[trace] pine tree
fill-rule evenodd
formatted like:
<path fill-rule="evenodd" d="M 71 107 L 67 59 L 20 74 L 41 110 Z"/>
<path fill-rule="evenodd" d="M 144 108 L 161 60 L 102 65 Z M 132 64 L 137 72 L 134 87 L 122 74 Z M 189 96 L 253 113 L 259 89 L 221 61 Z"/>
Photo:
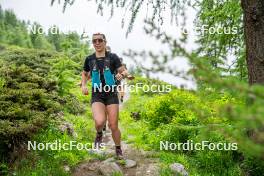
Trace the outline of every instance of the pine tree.
<path fill-rule="evenodd" d="M 5 24 L 11 27 L 12 25 L 12 27 L 16 27 L 18 23 L 18 21 L 16 17 L 16 16 L 12 10 L 6 10 L 5 13 L 4 17 L 5 19 Z"/>
<path fill-rule="evenodd" d="M 48 29 L 47 40 L 53 45 L 57 52 L 58 51 L 62 51 L 62 49 L 61 45 L 63 37 L 61 33 L 60 35 L 60 31 L 58 27 L 56 26 L 54 26 Z M 54 29 L 56 29 L 56 31 L 51 31 Z M 56 33 L 53 33 L 54 32 Z"/>
<path fill-rule="evenodd" d="M 45 36 L 45 32 L 43 30 L 42 26 L 40 24 L 36 23 L 35 22 L 32 26 L 32 29 L 30 33 L 31 42 L 32 42 L 34 48 L 39 49 L 50 49 L 54 48 L 52 46 L 47 40 Z"/>

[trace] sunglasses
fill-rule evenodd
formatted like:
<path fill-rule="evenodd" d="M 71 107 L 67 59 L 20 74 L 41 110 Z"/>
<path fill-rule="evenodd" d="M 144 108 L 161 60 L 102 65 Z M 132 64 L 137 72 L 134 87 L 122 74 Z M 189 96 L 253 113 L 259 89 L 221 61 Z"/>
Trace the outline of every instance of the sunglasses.
<path fill-rule="evenodd" d="M 98 42 L 99 43 L 101 43 L 105 40 L 103 39 L 93 39 L 92 42 L 94 44 Z"/>

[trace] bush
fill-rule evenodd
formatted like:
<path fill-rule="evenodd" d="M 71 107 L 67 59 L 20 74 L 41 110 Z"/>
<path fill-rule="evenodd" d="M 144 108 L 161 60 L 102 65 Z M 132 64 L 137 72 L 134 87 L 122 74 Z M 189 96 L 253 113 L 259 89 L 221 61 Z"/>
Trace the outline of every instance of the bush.
<path fill-rule="evenodd" d="M 64 96 L 64 98 L 66 101 L 65 107 L 68 112 L 72 114 L 77 115 L 85 112 L 85 108 L 84 105 L 79 102 L 79 101 L 74 95 L 70 94 L 66 96 Z"/>
<path fill-rule="evenodd" d="M 240 175 L 240 171 L 238 165 L 239 160 L 241 155 L 238 151 L 234 150 L 210 150 L 207 148 L 203 149 L 205 150 L 198 150 L 194 151 L 195 164 L 196 164 L 199 169 L 203 170 L 203 172 L 210 174 L 215 173 L 213 174 L 220 175 Z M 199 133 L 190 140 L 193 140 L 195 144 L 196 143 L 202 143 L 202 141 L 208 141 L 208 143 L 225 143 L 227 144 L 231 142 L 227 140 L 226 140 L 224 136 L 223 136 L 217 132 L 210 131 L 210 132 L 206 129 L 204 130 L 199 130 Z"/>
<path fill-rule="evenodd" d="M 149 123 L 151 129 L 152 128 L 156 128 L 160 126 L 161 125 L 168 124 L 172 122 L 177 123 L 184 125 L 196 125 L 199 123 L 198 118 L 198 114 L 194 111 L 193 110 L 194 108 L 205 109 L 207 113 L 211 114 L 210 113 L 202 104 L 198 97 L 197 97 L 191 93 L 179 90 L 175 90 L 170 93 L 162 96 L 155 96 L 152 101 L 147 102 L 145 106 L 146 111 L 143 114 L 144 119 Z"/>
<path fill-rule="evenodd" d="M 219 93 L 206 98 L 206 94 L 203 95 L 189 91 L 176 89 L 167 94 L 161 95 L 153 95 L 146 98 L 139 93 L 138 94 L 134 93 L 128 104 L 129 110 L 138 111 L 141 113 L 141 120 L 134 122 L 136 124 L 130 124 L 131 128 L 135 127 L 136 136 L 135 141 L 146 149 L 154 149 L 158 151 L 160 150 L 160 141 L 172 143 L 185 143 L 189 140 L 193 143 L 201 143 L 201 141 L 209 141 L 209 143 L 217 143 L 219 142 L 228 143 L 232 142 L 230 138 L 230 142 L 227 137 L 214 128 L 214 126 L 221 127 L 231 126 L 232 121 L 223 118 L 223 114 L 220 114 L 221 110 L 230 103 L 235 104 L 242 104 L 227 93 Z M 192 150 L 184 151 L 178 151 L 180 150 L 160 152 L 162 161 L 168 164 L 175 162 L 174 159 L 178 155 L 184 155 L 188 160 L 188 164 L 190 168 L 190 173 L 201 173 L 204 175 L 241 175 L 241 170 L 239 166 L 242 156 L 241 151 L 222 151 L 205 149 L 200 151 Z M 140 100 L 144 99 L 144 105 Z M 140 134 L 136 133 L 140 130 Z"/>
<path fill-rule="evenodd" d="M 13 65 L 9 66 L 4 64 L 0 69 L 0 77 L 5 80 L 3 87 L 0 91 L 0 134 L 1 155 L 6 153 L 9 149 L 7 147 L 11 148 L 17 145 L 21 142 L 26 140 L 40 129 L 46 126 L 49 120 L 53 119 L 56 115 L 61 109 L 58 99 L 56 91 L 56 85 L 52 80 L 48 80 L 34 73 L 34 71 L 28 67 L 24 65 L 18 67 Z"/>
<path fill-rule="evenodd" d="M 66 57 L 65 58 L 59 57 L 58 58 L 50 60 L 49 62 L 52 66 L 50 71 L 49 76 L 53 79 L 58 83 L 58 91 L 61 96 L 68 94 L 69 94 L 71 88 L 75 87 L 74 83 L 76 76 L 76 75 L 75 71 L 78 69 L 79 65 L 70 59 Z"/>
<path fill-rule="evenodd" d="M 63 105 L 67 108 L 69 112 L 75 114 L 84 111 L 77 100 L 73 95 L 66 97 L 61 97 L 59 93 L 62 88 L 58 85 L 58 81 L 50 76 L 51 68 L 57 69 L 56 67 L 52 67 L 52 62 L 49 61 L 58 58 L 63 61 L 63 57 L 58 57 L 58 54 L 49 52 L 32 50 L 33 49 L 23 49 L 16 47 L 7 47 L 0 51 L 0 134 L 0 143 L 1 149 L 0 154 L 2 158 L 15 147 L 27 140 L 33 135 L 41 129 L 45 128 L 49 124 L 51 120 L 56 119 L 57 114 L 63 109 Z"/>
<path fill-rule="evenodd" d="M 241 167 L 244 171 L 244 175 L 256 176 L 263 175 L 264 162 L 263 159 L 256 158 L 254 157 L 246 156 L 244 160 L 241 165 Z"/>

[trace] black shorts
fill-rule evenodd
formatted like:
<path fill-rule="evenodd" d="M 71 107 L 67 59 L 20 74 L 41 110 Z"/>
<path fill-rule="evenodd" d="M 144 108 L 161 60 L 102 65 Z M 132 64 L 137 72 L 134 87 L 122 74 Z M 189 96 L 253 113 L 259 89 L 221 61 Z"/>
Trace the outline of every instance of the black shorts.
<path fill-rule="evenodd" d="M 119 104 L 119 101 L 117 92 L 92 92 L 92 95 L 91 104 L 95 102 L 100 102 L 104 104 L 104 105 Z"/>

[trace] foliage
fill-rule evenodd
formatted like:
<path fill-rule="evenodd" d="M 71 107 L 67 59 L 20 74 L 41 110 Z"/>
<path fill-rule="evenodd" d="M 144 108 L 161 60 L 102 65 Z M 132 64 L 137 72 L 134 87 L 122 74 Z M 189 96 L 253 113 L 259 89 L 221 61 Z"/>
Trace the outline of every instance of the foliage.
<path fill-rule="evenodd" d="M 139 13 L 143 8 L 147 8 L 146 15 L 147 16 L 150 12 L 151 14 L 151 21 L 154 21 L 161 25 L 163 24 L 164 20 L 164 11 L 169 11 L 171 15 L 171 23 L 175 22 L 178 23 L 178 18 L 176 17 L 180 15 L 185 17 L 185 11 L 188 4 L 192 6 L 196 3 L 194 3 L 193 4 L 191 0 L 184 0 L 172 1 L 168 2 L 166 1 L 152 0 L 147 2 L 142 0 L 135 1 L 125 0 L 114 0 L 110 1 L 104 0 L 100 0 L 102 1 L 95 1 L 97 4 L 97 13 L 103 15 L 105 8 L 110 8 L 110 17 L 114 16 L 114 12 L 115 8 L 124 8 L 124 14 L 122 20 L 122 28 L 125 24 L 126 20 L 126 18 L 129 18 L 127 26 L 126 37 L 132 31 L 133 27 L 134 24 Z M 65 12 L 66 8 L 74 4 L 76 0 L 65 0 L 62 2 L 63 6 L 63 12 Z M 57 1 L 60 5 L 61 0 L 51 0 L 51 5 L 53 5 Z M 130 12 L 129 17 L 127 17 L 127 12 Z"/>
<path fill-rule="evenodd" d="M 83 143 L 91 140 L 91 136 L 87 133 L 91 127 L 92 122 L 87 123 L 87 119 L 83 117 L 76 118 L 70 114 L 80 115 L 85 112 L 84 106 L 82 102 L 89 103 L 86 98 L 78 94 L 78 98 L 74 95 L 80 91 L 77 83 L 80 79 L 79 75 L 83 59 L 90 51 L 88 43 L 81 40 L 80 36 L 75 32 L 71 32 L 67 34 L 60 32 L 55 34 L 35 33 L 26 29 L 30 26 L 30 22 L 26 23 L 17 19 L 16 15 L 10 10 L 4 10 L 0 7 L 0 94 L 0 131 L 1 147 L 0 154 L 1 160 L 0 171 L 0 175 L 5 175 L 10 174 L 10 170 L 14 170 L 13 174 L 24 175 L 41 175 L 45 174 L 58 175 L 69 175 L 63 169 L 62 164 L 67 163 L 71 166 L 88 156 L 87 152 L 74 150 L 70 152 L 39 151 L 29 152 L 22 151 L 20 156 L 15 155 L 16 149 L 22 149 L 26 141 L 31 140 L 35 140 L 38 142 L 53 142 L 56 138 L 66 142 L 73 140 L 69 135 L 60 133 L 57 126 L 62 112 L 67 113 L 67 118 L 74 122 L 76 132 L 78 132 L 78 141 Z M 41 31 L 42 26 L 37 23 L 33 23 L 31 27 L 36 27 L 36 31 Z M 10 161 L 16 163 L 10 166 Z M 86 113 L 87 116 L 91 116 L 91 113 Z M 26 49 L 24 48 L 34 48 L 39 49 Z M 60 50 L 60 53 L 55 52 Z M 22 46 L 23 48 L 17 47 Z"/>
<path fill-rule="evenodd" d="M 42 49 L 51 50 L 52 48 L 52 46 L 48 41 L 45 36 L 45 34 L 41 25 L 37 23 L 35 23 L 31 26 L 32 30 L 30 32 L 31 43 L 32 42 L 34 48 L 38 49 Z"/>
<path fill-rule="evenodd" d="M 77 32 L 73 32 L 63 33 L 57 26 L 53 26 L 48 29 L 48 34 L 46 34 L 42 26 L 36 22 L 31 23 L 19 20 L 16 16 L 12 10 L 3 10 L 0 5 L 0 43 L 3 44 L 14 45 L 26 48 L 44 49 L 48 50 L 52 50 L 60 52 L 64 52 L 71 57 L 77 62 L 82 62 L 83 58 L 90 52 L 89 46 L 87 41 L 83 41 L 80 36 Z"/>
<path fill-rule="evenodd" d="M 71 59 L 78 63 L 83 62 L 83 58 L 90 52 L 89 43 L 86 41 L 82 41 L 82 39 L 77 32 L 68 32 L 68 34 L 65 34 L 61 31 L 60 31 L 58 27 L 54 25 L 48 30 L 47 39 L 54 47 L 56 51 L 63 52 L 68 55 Z M 55 31 L 53 30 L 56 29 Z"/>
<path fill-rule="evenodd" d="M 186 51 L 186 42 L 189 36 L 184 33 L 178 40 L 159 29 L 163 22 L 162 13 L 165 8 L 167 1 L 147 1 L 147 8 L 150 3 L 153 7 L 152 19 L 146 21 L 145 32 L 167 46 L 169 53 L 137 52 L 129 51 L 128 56 L 145 58 L 152 58 L 153 67 L 143 69 L 148 72 L 166 72 L 178 76 L 184 76 L 168 64 L 179 56 L 187 58 L 192 68 L 188 71 L 198 84 L 198 90 L 194 92 L 175 90 L 168 94 L 155 96 L 151 93 L 147 94 L 141 91 L 132 95 L 136 97 L 131 99 L 127 106 L 135 112 L 140 112 L 141 120 L 135 122 L 127 111 L 122 113 L 123 123 L 129 133 L 136 135 L 135 142 L 147 149 L 158 149 L 160 140 L 167 140 L 173 142 L 183 142 L 190 140 L 197 142 L 208 139 L 211 143 L 220 142 L 238 142 L 239 151 L 202 151 L 180 152 L 183 157 L 179 157 L 179 152 L 169 152 L 161 153 L 160 158 L 168 164 L 176 160 L 187 164 L 192 175 L 199 173 L 203 175 L 256 175 L 262 175 L 263 167 L 263 106 L 264 96 L 263 85 L 247 86 L 247 73 L 245 57 L 245 47 L 242 18 L 242 11 L 239 3 L 234 0 L 209 0 L 195 1 L 195 5 L 189 1 L 181 0 L 168 3 L 173 18 L 177 18 L 179 14 L 183 16 L 183 27 L 185 20 L 186 6 L 191 6 L 198 9 L 196 27 L 220 27 L 237 28 L 239 32 L 230 34 L 218 33 L 212 34 L 208 31 L 199 35 L 197 43 L 200 47 L 196 50 Z M 12 13 L 0 11 L 0 37 L 4 43 L 39 48 L 50 48 L 43 38 L 32 37 L 28 44 L 28 37 L 18 30 L 17 26 L 23 26 Z M 78 36 L 70 33 L 67 37 L 58 35 L 53 37 L 48 34 L 48 40 L 56 50 L 62 51 L 79 63 L 87 48 L 83 45 L 78 45 Z M 111 15 L 113 15 L 114 7 L 125 7 L 131 11 L 131 17 L 128 25 L 127 34 L 131 31 L 137 15 L 144 5 L 144 1 L 103 1 L 95 1 L 98 5 L 98 12 L 103 12 L 105 6 L 111 6 Z M 40 76 L 32 68 L 38 69 L 39 67 L 29 62 L 23 66 L 25 58 L 21 57 L 15 66 L 8 66 L 12 74 L 18 67 L 23 74 L 33 71 L 37 80 Z M 69 93 L 73 82 L 67 81 L 67 77 L 60 76 L 61 82 L 60 91 L 61 95 Z M 19 83 L 10 86 L 35 89 L 39 86 L 35 81 L 25 84 Z M 9 85 L 8 76 L 0 78 L 1 92 Z M 66 67 L 61 60 L 52 73 L 57 76 L 61 73 L 55 70 L 61 70 Z M 6 26 L 14 28 L 18 35 L 8 33 Z M 64 0 L 63 9 L 68 5 L 72 5 L 75 1 Z M 144 83 L 151 85 L 156 81 L 145 80 Z M 45 95 L 45 91 L 39 89 L 39 95 Z M 13 107 L 18 110 L 13 113 L 21 112 L 17 105 Z M 46 63 L 39 68 L 45 71 Z M 75 113 L 81 109 L 77 108 L 70 111 Z M 229 64 L 230 58 L 234 58 L 233 63 Z M 43 71 L 41 77 L 45 76 L 47 72 Z M 139 78 L 130 84 L 138 83 Z M 8 60 L 9 55 L 6 60 L 11 63 L 13 59 Z M 23 118 L 25 113 L 18 117 Z M 170 172 L 165 170 L 164 175 Z M 66 80 L 65 86 L 62 81 Z M 56 1 L 52 0 L 51 5 Z M 71 159 L 71 156 L 65 158 Z"/>
<path fill-rule="evenodd" d="M 143 115 L 143 116 L 150 125 L 151 127 L 155 128 L 163 124 L 167 124 L 173 121 L 180 124 L 187 125 L 197 125 L 197 114 L 193 113 L 192 106 L 197 106 L 197 108 L 202 109 L 201 102 L 199 101 L 191 94 L 176 90 L 164 96 L 155 96 L 153 101 L 146 103 L 145 106 L 149 109 Z"/>
<path fill-rule="evenodd" d="M 59 80 L 55 79 L 51 75 L 64 73 L 64 69 L 69 69 L 70 74 L 76 74 L 74 71 L 77 66 L 74 62 L 64 58 L 59 54 L 51 52 L 39 51 L 28 49 L 24 49 L 16 47 L 7 47 L 0 52 L 1 71 L 0 73 L 1 87 L 0 92 L 1 102 L 0 107 L 1 128 L 0 132 L 1 142 L 1 156 L 6 156 L 6 151 L 13 151 L 11 149 L 29 139 L 41 129 L 42 129 L 49 125 L 50 121 L 56 119 L 57 113 L 61 111 L 65 108 L 70 112 L 76 114 L 81 113 L 84 111 L 76 97 L 69 92 L 75 83 L 73 81 L 67 82 L 71 77 L 76 78 L 75 75 L 62 74 Z M 65 59 L 67 64 L 69 64 L 67 68 L 60 66 L 60 63 L 65 63 Z M 67 96 L 64 97 L 60 96 L 67 91 Z M 54 63 L 55 60 L 58 63 Z"/>
<path fill-rule="evenodd" d="M 82 95 L 79 87 L 75 86 L 74 88 L 70 89 L 70 93 L 63 97 L 64 108 L 64 113 L 60 112 L 62 116 L 64 122 L 65 120 L 73 125 L 74 132 L 77 134 L 74 138 L 66 133 L 68 132 L 62 133 L 58 128 L 58 124 L 61 124 L 58 120 L 49 122 L 47 128 L 42 129 L 29 140 L 39 143 L 54 143 L 56 140 L 62 143 L 69 143 L 73 141 L 84 144 L 92 144 L 95 132 L 93 129 L 93 125 L 91 111 L 89 107 L 90 106 L 85 106 L 88 109 L 82 109 L 83 107 L 89 103 L 87 96 Z M 78 150 L 74 147 L 73 150 L 41 150 L 31 151 L 17 160 L 20 160 L 13 167 L 9 168 L 9 172 L 18 175 L 57 175 L 70 175 L 64 169 L 65 164 L 71 168 L 76 166 L 75 165 L 85 159 L 91 159 L 94 155 L 89 155 L 87 151 L 83 150 Z M 80 107 L 81 107 L 81 112 L 85 111 L 85 113 L 80 114 Z"/>
<path fill-rule="evenodd" d="M 177 161 L 190 167 L 188 171 L 194 175 L 198 173 L 202 173 L 202 175 L 240 175 L 243 173 L 249 173 L 252 175 L 257 175 L 261 174 L 259 169 L 263 167 L 263 163 L 260 158 L 253 161 L 251 157 L 258 158 L 258 154 L 259 148 L 258 144 L 247 143 L 244 141 L 249 140 L 245 135 L 243 138 L 243 130 L 238 130 L 242 133 L 238 134 L 233 130 L 237 129 L 241 129 L 238 123 L 242 122 L 241 118 L 228 118 L 234 112 L 244 112 L 245 108 L 244 97 L 239 96 L 231 91 L 221 93 L 214 89 L 205 89 L 204 91 L 194 92 L 176 89 L 167 94 L 161 95 L 141 95 L 141 92 L 133 93 L 131 98 L 125 106 L 125 111 L 121 115 L 122 123 L 127 130 L 126 135 L 135 135 L 133 142 L 140 147 L 150 150 L 155 149 L 159 154 L 161 161 L 167 164 Z M 167 141 L 170 143 L 185 143 L 188 141 L 193 141 L 193 143 L 200 143 L 203 141 L 208 141 L 211 143 L 238 143 L 238 150 L 200 150 L 178 150 L 160 151 L 160 141 Z M 139 111 L 141 115 L 141 120 L 135 121 L 129 116 L 131 112 Z M 239 110 L 232 111 L 232 113 L 224 113 L 231 105 L 234 107 L 239 107 Z M 179 154 L 185 157 L 182 161 L 177 157 Z M 169 170 L 164 169 L 162 173 L 166 174 Z"/>
<path fill-rule="evenodd" d="M 194 51 L 190 53 L 185 50 L 181 42 L 181 41 L 174 39 L 166 34 L 167 33 L 158 34 L 158 29 L 152 23 L 149 31 L 157 36 L 158 39 L 162 40 L 169 45 L 172 55 L 179 56 L 186 56 L 193 65 L 193 69 L 189 71 L 195 78 L 199 82 L 203 85 L 204 90 L 200 89 L 198 91 L 205 91 L 206 95 L 226 93 L 231 95 L 243 102 L 242 104 L 238 104 L 231 102 L 226 104 L 220 108 L 218 114 L 221 119 L 227 119 L 232 122 L 232 126 L 216 127 L 211 128 L 209 125 L 207 129 L 216 130 L 234 141 L 237 141 L 240 145 L 240 150 L 242 150 L 245 155 L 260 157 L 263 153 L 262 145 L 263 141 L 260 136 L 264 135 L 263 134 L 262 126 L 263 122 L 262 113 L 263 115 L 261 104 L 263 104 L 263 86 L 259 85 L 249 86 L 246 82 L 238 80 L 235 76 L 227 76 L 219 69 L 211 66 L 208 56 L 200 56 Z M 211 118 L 205 115 L 202 118 Z M 202 98 L 206 100 L 206 96 Z M 256 135 L 254 138 L 252 134 Z"/>
<path fill-rule="evenodd" d="M 53 80 L 47 79 L 47 74 L 46 70 L 41 71 L 41 67 L 38 71 L 34 70 L 34 64 L 29 60 L 23 64 L 19 64 L 20 60 L 16 59 L 23 58 L 25 60 L 29 59 L 31 55 L 27 58 L 26 52 L 19 50 L 11 50 L 13 49 L 0 53 L 0 59 L 4 64 L 0 68 L 0 74 L 1 80 L 4 80 L 4 84 L 0 92 L 1 101 L 0 108 L 1 129 L 0 133 L 1 141 L 1 156 L 9 150 L 7 146 L 12 148 L 29 138 L 41 128 L 44 128 L 50 120 L 55 118 L 57 113 L 62 109 L 59 103 L 60 99 L 57 94 L 56 82 Z M 35 60 L 40 59 L 43 53 L 40 52 L 38 56 L 35 52 Z M 43 65 L 45 68 L 45 61 Z M 39 61 L 37 64 L 41 64 Z"/>
<path fill-rule="evenodd" d="M 8 44 L 21 46 L 24 47 L 32 47 L 32 44 L 29 36 L 27 32 L 27 27 L 26 29 L 27 24 L 23 21 L 18 20 L 16 16 L 13 11 L 9 10 L 4 11 L 0 5 L 0 43 L 4 43 Z"/>
<path fill-rule="evenodd" d="M 207 0 L 202 2 L 196 7 L 200 10 L 197 15 L 198 19 L 196 23 L 200 31 L 198 42 L 201 46 L 198 50 L 201 55 L 209 56 L 208 60 L 212 65 L 214 67 L 218 67 L 222 68 L 222 72 L 232 75 L 236 75 L 240 80 L 247 81 L 247 74 L 245 54 L 245 50 L 244 35 L 243 26 L 242 9 L 240 3 L 237 2 L 237 0 L 225 1 L 219 1 Z M 231 57 L 235 57 L 230 65 L 229 62 Z"/>
<path fill-rule="evenodd" d="M 51 70 L 49 76 L 53 79 L 57 81 L 59 87 L 58 91 L 61 96 L 64 95 L 69 94 L 70 89 L 74 87 L 75 86 L 74 83 L 76 75 L 75 71 L 79 66 L 79 65 L 70 59 L 66 57 L 67 58 L 58 58 L 51 60 L 50 59 L 51 66 L 52 64 Z"/>
<path fill-rule="evenodd" d="M 24 176 L 29 175 L 69 175 L 64 169 L 65 164 L 71 168 L 81 161 L 85 159 L 89 159 L 92 157 L 89 156 L 87 151 L 83 150 L 77 150 L 75 147 L 71 150 L 40 150 L 32 151 L 22 158 L 20 160 L 15 166 L 13 174 Z M 65 133 L 61 133 L 58 129 L 56 123 L 49 123 L 47 128 L 43 129 L 32 138 L 31 141 L 36 141 L 36 143 L 52 143 L 56 142 L 56 140 L 62 143 L 69 143 L 73 141 L 84 144 L 92 142 L 92 136 L 90 135 L 91 131 L 90 131 L 92 123 L 91 119 L 87 119 L 87 117 L 83 116 L 79 116 L 77 117 L 70 114 L 66 113 L 65 118 L 69 121 L 74 124 L 74 129 L 77 134 L 78 132 L 78 137 L 74 138 Z"/>

